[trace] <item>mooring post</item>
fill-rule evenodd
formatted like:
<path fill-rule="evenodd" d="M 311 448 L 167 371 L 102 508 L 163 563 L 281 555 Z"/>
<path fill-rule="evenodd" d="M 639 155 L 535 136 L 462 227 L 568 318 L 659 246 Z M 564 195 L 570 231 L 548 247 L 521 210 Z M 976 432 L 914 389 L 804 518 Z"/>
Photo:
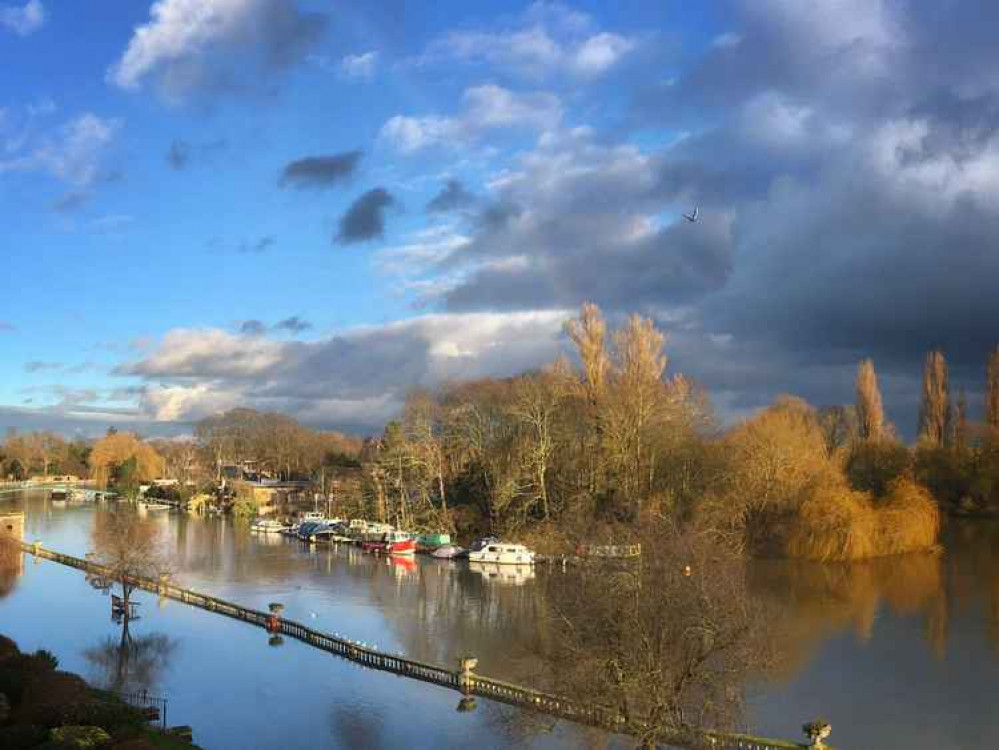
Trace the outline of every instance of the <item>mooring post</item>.
<path fill-rule="evenodd" d="M 284 604 L 277 602 L 273 602 L 268 605 L 270 613 L 267 623 L 267 630 L 274 634 L 278 633 L 280 629 L 280 616 L 284 610 Z"/>
<path fill-rule="evenodd" d="M 803 725 L 802 729 L 809 741 L 808 748 L 819 750 L 828 746 L 823 742 L 831 733 L 831 725 L 823 719 L 817 719 Z"/>

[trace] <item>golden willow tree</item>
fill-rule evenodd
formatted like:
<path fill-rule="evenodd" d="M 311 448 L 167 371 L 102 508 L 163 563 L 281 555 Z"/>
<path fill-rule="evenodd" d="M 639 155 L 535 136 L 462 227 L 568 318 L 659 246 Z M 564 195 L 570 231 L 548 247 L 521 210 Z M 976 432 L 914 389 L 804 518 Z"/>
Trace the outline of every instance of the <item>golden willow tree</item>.
<path fill-rule="evenodd" d="M 856 380 L 857 414 L 859 425 L 860 437 L 866 440 L 882 440 L 886 435 L 886 425 L 882 400 L 872 359 L 865 359 L 860 362 Z"/>
<path fill-rule="evenodd" d="M 937 349 L 927 355 L 923 376 L 922 395 L 919 419 L 919 439 L 927 444 L 936 447 L 943 446 L 948 437 L 950 416 L 949 391 L 947 365 L 943 353 Z"/>
<path fill-rule="evenodd" d="M 987 426 L 994 430 L 999 430 L 999 344 L 990 353 L 987 363 L 986 372 L 985 405 L 985 421 Z"/>
<path fill-rule="evenodd" d="M 117 480 L 124 479 L 123 473 L 128 473 L 127 480 L 135 482 L 148 481 L 161 476 L 164 470 L 164 461 L 155 450 L 132 433 L 113 433 L 99 440 L 94 446 L 90 459 L 93 479 L 104 489 Z"/>

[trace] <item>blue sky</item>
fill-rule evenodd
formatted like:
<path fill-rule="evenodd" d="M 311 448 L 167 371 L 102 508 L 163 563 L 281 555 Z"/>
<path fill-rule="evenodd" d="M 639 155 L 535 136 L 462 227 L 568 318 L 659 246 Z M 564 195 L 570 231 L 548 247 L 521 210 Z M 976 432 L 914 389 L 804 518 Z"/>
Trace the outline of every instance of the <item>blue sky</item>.
<path fill-rule="evenodd" d="M 978 366 L 992 340 L 989 280 L 995 273 L 996 54 L 970 21 L 914 3 L 849 0 L 726 2 L 308 2 L 304 0 L 164 0 L 129 3 L 0 0 L 0 210 L 7 281 L 0 299 L 0 424 L 94 433 L 112 423 L 149 432 L 183 432 L 199 417 L 237 404 L 279 409 L 315 425 L 370 431 L 396 411 L 408 387 L 535 367 L 564 349 L 560 325 L 583 301 L 597 300 L 612 318 L 639 311 L 669 329 L 673 366 L 707 384 L 724 416 L 737 417 L 789 389 L 824 404 L 851 400 L 852 370 L 860 356 L 874 356 L 898 421 L 913 420 L 920 357 L 932 345 L 947 349 L 957 382 L 976 394 Z M 678 213 L 700 204 L 702 221 L 688 226 Z"/>

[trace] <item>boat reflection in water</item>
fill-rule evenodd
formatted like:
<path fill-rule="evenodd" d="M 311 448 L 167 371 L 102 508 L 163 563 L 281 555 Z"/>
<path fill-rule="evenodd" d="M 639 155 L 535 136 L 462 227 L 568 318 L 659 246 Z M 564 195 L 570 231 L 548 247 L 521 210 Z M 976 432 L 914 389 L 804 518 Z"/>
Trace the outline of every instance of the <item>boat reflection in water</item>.
<path fill-rule="evenodd" d="M 521 585 L 535 578 L 533 565 L 522 565 L 479 562 L 469 562 L 469 570 L 481 576 L 483 580 L 492 583 L 511 585 Z"/>
<path fill-rule="evenodd" d="M 417 563 L 412 557 L 396 555 L 392 554 L 386 558 L 389 565 L 391 566 L 397 577 L 405 576 L 417 572 Z"/>

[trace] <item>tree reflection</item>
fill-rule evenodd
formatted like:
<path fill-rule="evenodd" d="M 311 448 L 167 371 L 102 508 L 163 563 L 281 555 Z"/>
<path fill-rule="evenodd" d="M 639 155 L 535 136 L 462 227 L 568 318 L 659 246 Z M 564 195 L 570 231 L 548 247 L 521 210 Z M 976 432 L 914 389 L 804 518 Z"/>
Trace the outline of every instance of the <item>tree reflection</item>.
<path fill-rule="evenodd" d="M 95 646 L 85 650 L 84 655 L 91 667 L 92 683 L 108 690 L 123 692 L 155 691 L 177 645 L 177 641 L 160 632 L 136 637 L 131 634 L 127 617 L 123 621 L 120 637 L 109 636 Z"/>
<path fill-rule="evenodd" d="M 630 721 L 641 742 L 653 744 L 696 735 L 699 728 L 728 729 L 744 724 L 743 690 L 749 676 L 768 665 L 773 651 L 766 635 L 770 617 L 766 607 L 747 594 L 744 560 L 723 550 L 713 536 L 691 528 L 681 529 L 664 524 L 642 541 L 646 553 L 639 563 L 615 570 L 603 565 L 582 566 L 575 575 L 549 578 L 546 592 L 550 605 L 546 615 L 549 634 L 545 656 L 550 669 L 548 680 L 554 690 L 585 702 L 612 706 Z"/>
<path fill-rule="evenodd" d="M 372 750 L 379 750 L 388 746 L 385 741 L 382 716 L 366 707 L 361 707 L 353 705 L 335 704 L 331 712 L 331 730 L 335 739 L 334 746 L 346 748 L 368 748 Z"/>

